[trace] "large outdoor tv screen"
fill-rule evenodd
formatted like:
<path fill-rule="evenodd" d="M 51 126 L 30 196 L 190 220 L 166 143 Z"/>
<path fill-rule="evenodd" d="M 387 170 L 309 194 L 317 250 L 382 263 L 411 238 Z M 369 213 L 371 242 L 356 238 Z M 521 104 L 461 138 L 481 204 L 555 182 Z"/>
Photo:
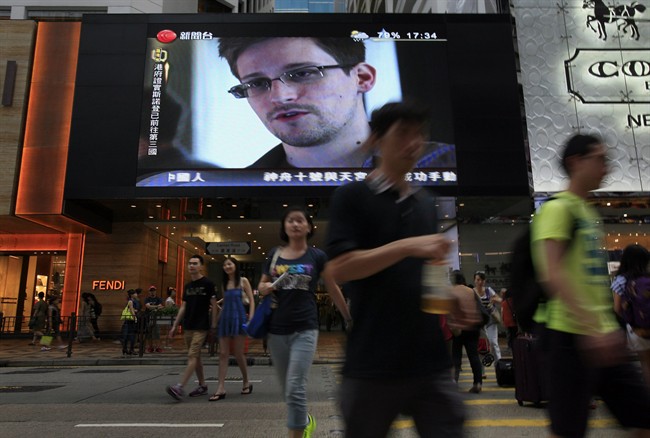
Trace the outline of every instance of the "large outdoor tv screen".
<path fill-rule="evenodd" d="M 416 185 L 456 185 L 456 161 L 450 93 L 445 25 L 432 20 L 429 24 L 416 26 L 397 23 L 315 23 L 274 26 L 246 23 L 171 23 L 149 24 L 144 75 L 137 176 L 137 185 L 141 187 L 194 186 L 334 186 L 364 178 L 382 157 L 364 141 L 369 137 L 371 113 L 387 103 L 405 100 L 416 101 L 429 109 L 431 116 L 424 153 L 409 177 Z"/>
<path fill-rule="evenodd" d="M 511 25 L 508 15 L 356 14 L 266 14 L 108 15 L 85 15 L 81 32 L 65 193 L 66 199 L 163 196 L 224 196 L 227 192 L 249 197 L 264 193 L 330 193 L 337 186 L 363 179 L 382 159 L 367 141 L 374 111 L 390 102 L 413 101 L 425 106 L 429 115 L 425 150 L 408 178 L 415 185 L 432 186 L 440 194 L 483 195 L 487 193 L 527 194 L 529 189 Z"/>

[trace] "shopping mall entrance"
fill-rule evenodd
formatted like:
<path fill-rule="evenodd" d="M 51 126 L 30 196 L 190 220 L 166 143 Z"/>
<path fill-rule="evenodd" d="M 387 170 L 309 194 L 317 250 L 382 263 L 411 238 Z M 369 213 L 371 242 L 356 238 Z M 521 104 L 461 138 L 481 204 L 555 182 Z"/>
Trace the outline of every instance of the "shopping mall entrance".
<path fill-rule="evenodd" d="M 38 295 L 41 291 L 47 296 L 62 295 L 66 263 L 65 253 L 48 251 L 43 252 L 15 253 L 10 254 L 0 253 L 0 309 L 2 313 L 0 333 L 25 333 L 29 331 L 27 323 L 31 314 L 33 305 L 37 300 Z"/>

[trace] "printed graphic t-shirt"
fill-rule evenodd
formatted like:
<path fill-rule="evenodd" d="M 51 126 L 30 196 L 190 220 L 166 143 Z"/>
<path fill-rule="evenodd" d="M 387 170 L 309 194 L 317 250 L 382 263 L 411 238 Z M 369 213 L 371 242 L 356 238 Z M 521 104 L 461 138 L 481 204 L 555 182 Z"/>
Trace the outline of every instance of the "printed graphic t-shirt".
<path fill-rule="evenodd" d="M 327 259 L 326 253 L 316 248 L 311 247 L 298 259 L 288 260 L 279 256 L 272 272 L 269 272 L 272 258 L 277 248 L 271 252 L 264 266 L 264 273 L 272 277 L 274 282 L 283 273 L 288 272 L 288 276 L 274 289 L 278 300 L 278 306 L 272 313 L 270 328 L 270 333 L 283 335 L 311 329 L 318 329 L 317 307 L 315 295 L 319 278 Z"/>
<path fill-rule="evenodd" d="M 184 288 L 183 299 L 185 303 L 185 310 L 184 314 L 183 327 L 188 330 L 209 330 L 210 326 L 209 310 L 212 297 L 216 296 L 216 285 L 206 277 L 201 277 L 200 279 L 187 283 Z"/>

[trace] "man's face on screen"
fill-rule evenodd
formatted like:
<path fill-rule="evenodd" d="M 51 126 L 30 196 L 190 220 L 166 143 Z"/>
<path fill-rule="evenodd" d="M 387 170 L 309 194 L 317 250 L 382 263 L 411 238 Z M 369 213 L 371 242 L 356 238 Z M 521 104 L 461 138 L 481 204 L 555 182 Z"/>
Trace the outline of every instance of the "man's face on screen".
<path fill-rule="evenodd" d="M 321 70 L 322 74 L 316 80 L 305 83 L 295 83 L 290 81 L 272 80 L 270 89 L 263 94 L 248 98 L 250 105 L 269 131 L 288 145 L 306 147 L 315 146 L 336 140 L 345 134 L 346 127 L 352 126 L 355 117 L 365 117 L 361 95 L 363 88 L 359 86 L 357 69 L 353 67 L 348 76 L 342 68 L 329 68 Z M 275 38 L 253 45 L 243 52 L 237 60 L 237 69 L 242 83 L 264 78 L 275 79 L 288 72 L 307 67 L 337 65 L 336 60 L 316 45 L 314 41 L 308 38 Z"/>

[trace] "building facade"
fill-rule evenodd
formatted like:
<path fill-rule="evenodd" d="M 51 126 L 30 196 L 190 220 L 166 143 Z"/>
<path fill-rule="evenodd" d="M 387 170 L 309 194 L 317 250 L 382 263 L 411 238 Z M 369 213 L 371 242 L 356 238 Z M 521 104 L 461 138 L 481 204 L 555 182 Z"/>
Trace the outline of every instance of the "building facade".
<path fill-rule="evenodd" d="M 130 188 L 109 196 L 89 180 L 80 182 L 94 195 L 84 199 L 65 196 L 71 173 L 70 149 L 76 93 L 82 86 L 92 90 L 94 74 L 80 79 L 80 61 L 92 48 L 82 46 L 82 14 L 145 14 L 210 12 L 224 8 L 233 12 L 279 11 L 279 2 L 137 1 L 60 1 L 55 8 L 49 1 L 0 1 L 0 85 L 3 91 L 0 120 L 0 298 L 4 317 L 3 332 L 25 333 L 34 297 L 40 292 L 62 295 L 64 316 L 78 311 L 81 292 L 93 292 L 104 305 L 108 331 L 117 329 L 127 289 L 156 285 L 160 292 L 171 286 L 182 290 L 186 260 L 194 253 L 206 254 L 206 244 L 214 243 L 215 250 L 209 255 L 208 275 L 218 280 L 223 254 L 238 254 L 253 285 L 259 278 L 261 261 L 277 240 L 278 219 L 287 204 L 307 205 L 322 235 L 327 225 L 327 205 L 330 191 L 320 189 L 254 193 L 216 190 L 212 196 L 197 195 L 190 191 L 170 196 L 140 196 Z M 561 118 L 567 123 L 558 126 L 554 109 L 571 95 L 539 84 L 539 53 L 529 50 L 543 26 L 537 25 L 527 28 L 514 27 L 519 38 L 522 119 L 530 149 L 514 151 L 531 159 L 517 161 L 517 175 L 530 173 L 530 190 L 522 195 L 480 184 L 441 198 L 440 211 L 443 227 L 455 242 L 456 254 L 450 262 L 468 273 L 478 269 L 489 271 L 493 287 L 507 286 L 509 244 L 532 211 L 534 199 L 561 189 L 564 176 L 548 171 L 555 169 L 550 159 L 563 139 L 585 120 L 589 129 L 612 124 L 613 118 L 595 119 L 588 106 L 585 117 L 579 103 L 571 103 L 575 114 Z M 649 247 L 648 164 L 648 139 L 643 110 L 633 111 L 633 102 L 627 102 L 628 114 L 618 117 L 633 124 L 623 129 L 620 137 L 633 142 L 610 142 L 618 166 L 628 163 L 596 199 L 608 223 L 608 249 L 614 252 L 635 241 Z M 489 1 L 383 2 L 348 3 L 349 12 L 504 13 L 502 2 Z M 88 143 L 88 160 L 97 160 L 117 179 L 134 164 L 113 150 L 105 153 L 98 138 L 112 135 L 111 121 L 115 116 L 97 118 L 97 144 Z M 517 23 L 535 22 L 535 17 L 558 15 L 554 7 L 531 9 L 526 1 L 511 11 Z M 497 166 L 471 167 L 465 174 L 477 174 L 485 181 L 507 181 L 508 175 Z M 648 25 L 638 22 L 638 36 L 626 50 L 636 53 L 647 45 Z M 458 88 L 469 111 L 480 98 L 482 82 L 476 80 L 471 93 Z M 564 13 L 576 23 L 583 21 L 577 7 Z M 478 119 L 467 118 L 464 132 L 478 129 Z M 123 64 L 100 64 L 119 74 Z M 558 57 L 558 69 L 575 54 Z M 585 39 L 598 34 L 588 28 L 581 30 Z M 628 71 L 643 76 L 643 63 Z M 465 66 L 461 53 L 454 62 Z M 473 154 L 485 153 L 478 143 Z M 91 120 L 94 113 L 76 115 Z"/>

